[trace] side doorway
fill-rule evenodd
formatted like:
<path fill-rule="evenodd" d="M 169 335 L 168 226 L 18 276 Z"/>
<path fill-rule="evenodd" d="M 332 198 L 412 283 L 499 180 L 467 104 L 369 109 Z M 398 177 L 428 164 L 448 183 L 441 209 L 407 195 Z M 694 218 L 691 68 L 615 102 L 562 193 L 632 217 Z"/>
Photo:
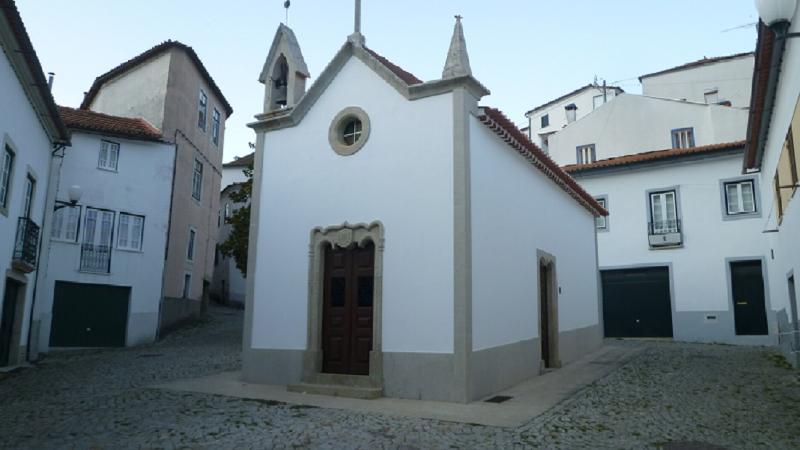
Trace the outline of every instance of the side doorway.
<path fill-rule="evenodd" d="M 24 285 L 9 278 L 5 280 L 2 308 L 2 313 L 0 317 L 0 367 L 6 366 L 15 362 L 14 351 L 19 344 L 25 290 Z"/>
<path fill-rule="evenodd" d="M 555 262 L 552 260 L 539 258 L 539 331 L 540 341 L 541 363 L 544 369 L 560 368 L 560 361 L 558 351 L 558 322 L 557 299 L 557 285 L 555 275 Z"/>
<path fill-rule="evenodd" d="M 733 304 L 734 318 L 736 335 L 768 335 L 768 330 L 762 262 L 758 260 L 750 260 L 748 261 L 736 261 L 730 262 L 731 293 Z"/>

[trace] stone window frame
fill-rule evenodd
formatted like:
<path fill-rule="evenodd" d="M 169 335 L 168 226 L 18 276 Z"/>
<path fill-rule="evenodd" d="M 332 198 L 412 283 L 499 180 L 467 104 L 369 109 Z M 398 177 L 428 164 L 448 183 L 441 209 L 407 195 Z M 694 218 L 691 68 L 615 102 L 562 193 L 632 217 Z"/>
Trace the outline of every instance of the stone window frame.
<path fill-rule="evenodd" d="M 325 227 L 315 227 L 310 234 L 309 252 L 307 345 L 303 359 L 303 381 L 309 381 L 322 372 L 323 356 L 322 352 L 323 294 L 325 255 L 325 248 L 334 246 L 344 248 L 354 245 L 362 246 L 369 242 L 374 243 L 374 266 L 372 348 L 369 358 L 369 385 L 382 388 L 383 372 L 382 327 L 382 293 L 384 238 L 384 225 L 377 220 L 367 224 L 363 223 L 351 224 L 345 222 L 340 225 Z M 363 379 L 360 375 L 336 375 L 342 379 L 346 378 Z"/>
<path fill-rule="evenodd" d="M 355 106 L 343 108 L 333 119 L 329 128 L 329 142 L 332 148 L 338 155 L 345 156 L 349 156 L 354 154 L 363 148 L 369 138 L 371 130 L 371 125 L 369 117 L 363 109 Z M 350 119 L 356 119 L 360 121 L 362 125 L 361 135 L 358 140 L 351 145 L 347 145 L 344 141 L 342 136 L 344 128 Z"/>

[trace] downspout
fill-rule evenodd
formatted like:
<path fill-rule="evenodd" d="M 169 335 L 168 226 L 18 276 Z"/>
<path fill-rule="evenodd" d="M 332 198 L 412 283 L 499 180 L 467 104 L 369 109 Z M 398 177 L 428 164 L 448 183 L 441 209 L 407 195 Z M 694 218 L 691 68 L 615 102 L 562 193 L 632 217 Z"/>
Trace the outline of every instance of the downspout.
<path fill-rule="evenodd" d="M 160 338 L 161 326 L 161 319 L 163 315 L 164 300 L 166 292 L 166 281 L 168 257 L 170 244 L 170 239 L 174 196 L 176 176 L 178 149 L 178 145 L 177 138 L 179 131 L 176 127 L 174 132 L 173 139 L 174 150 L 171 187 L 166 240 L 164 259 L 164 266 L 162 269 L 162 283 L 161 296 L 159 304 L 159 313 L 157 318 L 156 335 L 155 337 L 156 341 Z"/>
<path fill-rule="evenodd" d="M 34 317 L 36 313 L 36 302 L 39 283 L 44 281 L 49 263 L 51 223 L 60 180 L 60 175 L 63 162 L 65 145 L 57 142 L 53 147 L 50 164 L 48 171 L 48 185 L 45 201 L 39 245 L 37 253 L 37 269 L 33 287 L 28 327 L 28 331 L 26 347 L 26 361 L 38 360 L 39 347 L 38 336 L 35 343 L 37 349 L 32 354 L 33 329 Z M 58 165 L 56 170 L 52 170 L 56 164 Z M 40 328 L 35 331 L 40 335 Z M 58 163 L 54 159 L 58 157 Z"/>
<path fill-rule="evenodd" d="M 770 72 L 766 90 L 764 110 L 762 115 L 755 158 L 754 162 L 759 166 L 763 156 L 769 132 L 769 127 L 774 109 L 784 52 L 790 24 L 787 22 L 781 22 L 772 26 L 771 29 L 775 34 L 775 38 L 770 63 Z"/>

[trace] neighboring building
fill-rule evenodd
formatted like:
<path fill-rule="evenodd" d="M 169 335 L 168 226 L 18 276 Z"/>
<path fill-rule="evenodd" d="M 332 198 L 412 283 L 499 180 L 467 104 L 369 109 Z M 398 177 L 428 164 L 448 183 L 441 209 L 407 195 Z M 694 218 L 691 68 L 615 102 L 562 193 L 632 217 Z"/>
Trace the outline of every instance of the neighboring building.
<path fill-rule="evenodd" d="M 753 51 L 722 57 L 706 58 L 661 71 L 644 75 L 639 78 L 642 88 L 643 95 L 648 96 L 710 104 L 727 104 L 734 107 L 747 108 L 750 103 L 751 85 L 754 57 Z"/>
<path fill-rule="evenodd" d="M 594 221 L 606 211 L 496 109 L 477 105 L 489 92 L 471 75 L 460 19 L 456 24 L 442 78 L 425 83 L 367 47 L 357 28 L 306 94 L 285 87 L 299 84 L 297 67 L 305 67 L 292 31 L 281 25 L 262 72 L 289 75 L 266 80 L 265 110 L 252 125 L 257 134 L 243 356 L 244 381 L 289 385 L 294 391 L 468 402 L 501 390 L 548 369 L 569 363 L 602 345 L 600 321 Z"/>
<path fill-rule="evenodd" d="M 201 313 L 207 300 L 208 289 L 213 277 L 214 259 L 218 236 L 219 197 L 225 122 L 232 113 L 232 109 L 192 48 L 175 41 L 168 41 L 158 45 L 98 77 L 84 99 L 80 108 L 117 116 L 143 118 L 159 130 L 166 140 L 175 143 L 177 150 L 171 205 L 171 212 L 161 314 L 161 328 L 168 328 Z"/>
<path fill-rule="evenodd" d="M 597 221 L 599 260 L 603 290 L 604 327 L 607 337 L 671 337 L 683 341 L 768 345 L 775 344 L 776 329 L 769 298 L 764 290 L 767 258 L 762 232 L 763 218 L 769 214 L 769 207 L 757 195 L 768 188 L 757 175 L 741 175 L 744 141 L 730 143 L 630 154 L 586 164 L 565 166 L 566 170 L 607 208 L 610 215 Z"/>
<path fill-rule="evenodd" d="M 247 180 L 244 169 L 253 166 L 255 153 L 251 153 L 245 156 L 236 158 L 230 162 L 223 164 L 222 175 L 222 191 L 220 195 L 220 214 L 219 219 L 220 225 L 218 242 L 223 243 L 231 233 L 232 225 L 225 223 L 232 215 L 244 205 L 232 200 L 230 195 L 238 191 Z M 234 258 L 225 256 L 218 252 L 215 259 L 214 280 L 212 286 L 212 295 L 224 303 L 231 302 L 244 305 L 246 287 L 244 274 L 238 269 Z"/>
<path fill-rule="evenodd" d="M 780 347 L 789 362 L 800 368 L 800 320 L 798 310 L 800 266 L 800 202 L 795 198 L 800 184 L 800 112 L 800 48 L 797 35 L 800 30 L 800 10 L 796 10 L 790 23 L 783 22 L 775 23 L 771 29 L 760 23 L 753 75 L 753 93 L 744 168 L 746 173 L 759 172 L 763 181 L 759 199 L 765 212 L 760 222 L 761 235 L 749 237 L 754 240 L 765 238 L 768 249 L 769 287 L 772 309 L 776 311 Z M 795 33 L 787 39 L 786 32 Z"/>
<path fill-rule="evenodd" d="M 224 304 L 232 303 L 243 305 L 245 301 L 246 287 L 245 275 L 237 268 L 235 258 L 222 255 L 219 251 L 215 259 L 214 279 L 212 286 L 212 295 Z M 232 225 L 226 222 L 244 205 L 231 199 L 231 194 L 240 190 L 242 186 L 242 182 L 235 182 L 225 187 L 220 194 L 220 228 L 219 243 L 225 242 L 232 230 Z"/>
<path fill-rule="evenodd" d="M 743 140 L 748 116 L 746 109 L 649 97 L 630 94 L 621 94 L 614 101 L 579 120 L 550 137 L 550 156 L 560 165 L 583 163 L 650 150 L 693 147 Z"/>
<path fill-rule="evenodd" d="M 61 107 L 61 116 L 72 133 L 72 147 L 65 157 L 56 189 L 56 204 L 48 241 L 49 263 L 43 269 L 43 281 L 38 285 L 36 303 L 39 323 L 39 351 L 46 352 L 52 347 L 82 347 L 127 346 L 153 342 L 156 338 L 170 213 L 170 196 L 175 158 L 175 145 L 162 141 L 161 132 L 142 119 L 121 118 L 88 111 Z M 83 191 L 78 205 L 69 205 L 67 195 L 70 187 L 78 185 Z"/>
<path fill-rule="evenodd" d="M 253 166 L 254 160 L 254 152 L 247 155 L 242 157 L 238 157 L 231 161 L 222 165 L 222 178 L 221 187 L 223 190 L 233 184 L 242 183 L 248 180 L 244 173 L 244 169 Z"/>
<path fill-rule="evenodd" d="M 580 119 L 624 92 L 621 88 L 612 86 L 601 86 L 593 83 L 582 87 L 530 110 L 525 115 L 528 120 L 527 133 L 529 138 L 547 152 L 549 149 L 548 142 L 550 137 L 572 122 Z"/>
<path fill-rule="evenodd" d="M 0 305 L 0 367 L 17 365 L 28 360 L 28 350 L 36 345 L 28 339 L 36 333 L 36 324 L 31 322 L 38 267 L 43 256 L 39 238 L 48 231 L 43 228 L 47 211 L 52 208 L 54 197 L 52 178 L 56 176 L 64 147 L 70 143 L 69 133 L 60 118 L 42 68 L 14 2 L 10 0 L 1 0 L 0 5 L 0 89 L 2 95 L 0 102 L 0 220 Z"/>

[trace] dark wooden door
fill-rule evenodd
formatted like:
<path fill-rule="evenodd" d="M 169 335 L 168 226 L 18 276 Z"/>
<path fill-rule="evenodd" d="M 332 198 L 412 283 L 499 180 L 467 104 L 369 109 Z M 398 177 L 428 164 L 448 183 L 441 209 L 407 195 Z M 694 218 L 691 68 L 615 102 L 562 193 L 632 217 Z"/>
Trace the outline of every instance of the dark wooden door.
<path fill-rule="evenodd" d="M 668 267 L 645 268 L 601 271 L 603 298 L 603 318 L 606 337 L 673 337 L 669 273 Z"/>
<path fill-rule="evenodd" d="M 2 316 L 0 319 L 0 366 L 4 366 L 8 365 L 13 337 L 13 331 L 16 313 L 16 309 L 19 289 L 19 284 L 7 278 L 3 297 Z"/>
<path fill-rule="evenodd" d="M 550 314 L 549 301 L 549 290 L 548 286 L 549 280 L 547 266 L 540 265 L 539 273 L 540 295 L 540 332 L 541 358 L 544 362 L 546 368 L 551 367 L 550 356 L 550 329 L 549 318 Z"/>
<path fill-rule="evenodd" d="M 731 276 L 734 311 L 735 329 L 737 335 L 767 335 L 767 320 L 765 306 L 764 286 L 761 261 L 753 261 L 731 262 Z"/>
<path fill-rule="evenodd" d="M 323 302 L 322 347 L 323 353 L 323 372 L 359 375 L 369 375 L 369 356 L 372 345 L 374 267 L 374 245 L 370 243 L 362 247 L 357 247 L 346 249 L 332 248 L 326 249 Z"/>
<path fill-rule="evenodd" d="M 130 293 L 131 287 L 75 283 L 57 281 L 55 285 L 50 345 L 54 347 L 125 347 Z"/>

